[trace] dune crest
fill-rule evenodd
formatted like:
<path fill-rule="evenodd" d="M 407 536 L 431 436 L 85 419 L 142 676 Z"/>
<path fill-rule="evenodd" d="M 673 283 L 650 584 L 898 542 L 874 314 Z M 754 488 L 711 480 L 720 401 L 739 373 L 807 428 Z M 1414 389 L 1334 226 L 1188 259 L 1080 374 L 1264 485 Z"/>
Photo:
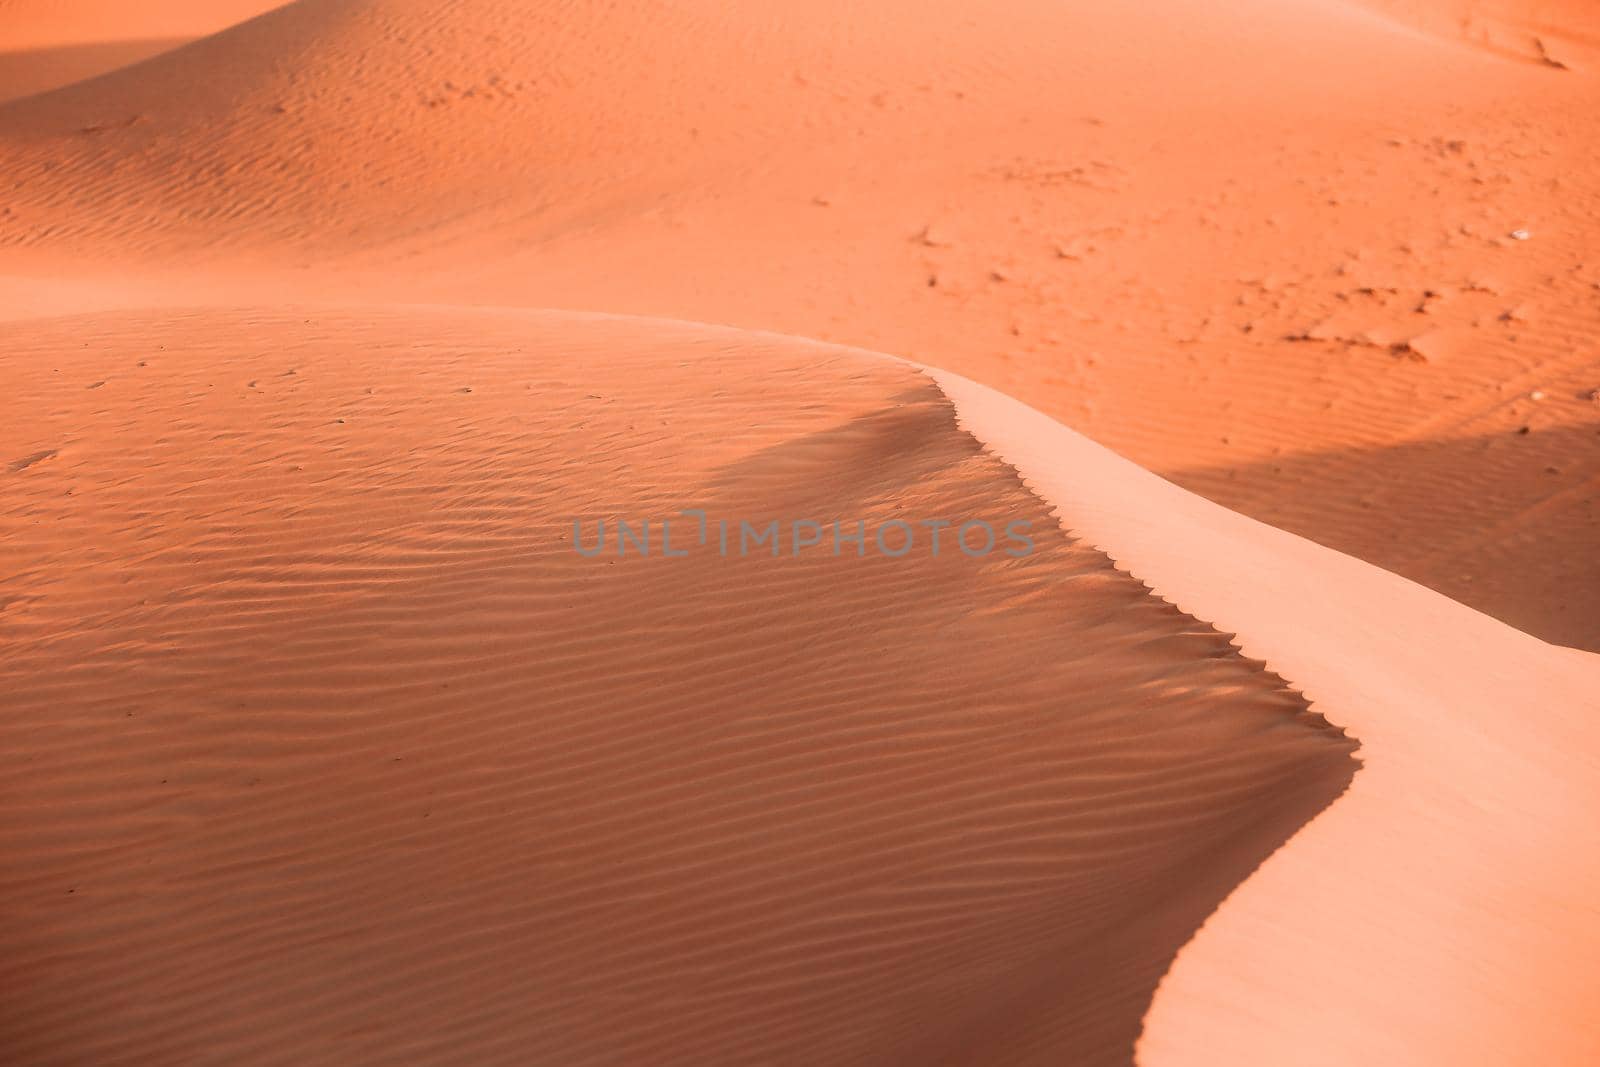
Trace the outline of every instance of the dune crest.
<path fill-rule="evenodd" d="M 1216 506 L 1167 483 L 1018 402 L 948 372 L 929 369 L 969 430 L 1057 510 L 1064 528 L 1099 548 L 1164 598 L 1235 635 L 1244 654 L 1261 658 L 1309 696 L 1313 708 L 1361 738 L 1363 766 L 1347 795 L 1279 851 L 1210 918 L 1161 986 L 1139 1045 L 1142 1064 L 1501 1064 L 1521 1061 L 1573 1065 L 1600 1060 L 1600 1034 L 1591 1024 L 1592 961 L 1600 955 L 1600 853 L 1591 817 L 1600 801 L 1600 656 L 1546 645 L 1423 587 Z M 1341 1019 L 1350 1025 L 1319 1026 L 1307 1042 L 1308 1019 Z"/>

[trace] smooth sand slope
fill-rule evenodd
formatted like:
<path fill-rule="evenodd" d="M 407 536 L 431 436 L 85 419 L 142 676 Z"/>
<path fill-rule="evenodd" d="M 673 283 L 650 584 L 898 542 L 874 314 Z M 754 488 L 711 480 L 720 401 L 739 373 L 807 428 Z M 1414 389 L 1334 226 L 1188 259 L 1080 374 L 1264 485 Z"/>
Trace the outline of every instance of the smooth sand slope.
<path fill-rule="evenodd" d="M 1577 68 L 1592 69 L 1600 58 L 1600 6 L 1593 0 L 1362 0 L 1370 8 L 1430 34 L 1458 41 L 1497 55 L 1559 71 Z"/>
<path fill-rule="evenodd" d="M 6 750 L 0 977 L 8 990 L 0 1043 L 14 1063 L 1126 1063 L 1156 981 L 1218 900 L 1351 781 L 1354 744 L 1274 676 L 1066 535 L 1012 471 L 958 427 L 950 400 L 911 365 L 827 346 L 672 324 L 524 313 L 240 311 L 82 317 L 4 327 L 3 500 Z M 671 557 L 575 553 L 571 516 L 669 517 L 690 504 L 733 519 L 1032 521 L 1036 551 L 1026 557 L 832 552 Z"/>
<path fill-rule="evenodd" d="M 58 88 L 127 66 L 282 5 L 282 0 L 141 0 L 137 4 L 113 0 L 0 0 L 0 102 Z"/>
<path fill-rule="evenodd" d="M 1600 283 L 1593 145 L 1600 141 L 1600 70 L 1581 47 L 1593 6 L 1570 3 L 1536 12 L 1562 68 L 1480 47 L 1457 32 L 1446 0 L 1436 30 L 1354 4 L 1269 2 L 1072 5 L 1013 0 L 997 3 L 738 5 L 699 0 L 650 7 L 481 1 L 307 0 L 133 69 L 0 110 L 0 172 L 12 178 L 0 220 L 0 295 L 11 315 L 178 302 L 326 298 L 565 306 L 763 327 L 906 354 L 1005 390 L 1208 497 L 1408 576 L 1549 640 L 1600 650 L 1600 403 Z"/>

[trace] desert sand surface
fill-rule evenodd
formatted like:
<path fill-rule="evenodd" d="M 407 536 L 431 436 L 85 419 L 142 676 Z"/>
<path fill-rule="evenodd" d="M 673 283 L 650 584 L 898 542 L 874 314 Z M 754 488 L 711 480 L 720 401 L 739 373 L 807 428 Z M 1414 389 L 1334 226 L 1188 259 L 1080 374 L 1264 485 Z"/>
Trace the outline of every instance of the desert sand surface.
<path fill-rule="evenodd" d="M 1600 650 L 1597 523 L 1600 266 L 1595 260 L 1594 144 L 1600 143 L 1600 69 L 1584 46 L 1593 4 L 1543 9 L 1565 69 L 1498 55 L 1456 32 L 1337 2 L 1168 3 L 1154 19 L 1143 6 L 999 2 L 980 16 L 966 4 L 656 5 L 643 14 L 610 5 L 319 0 L 291 5 L 126 71 L 0 108 L 0 150 L 13 185 L 0 216 L 7 280 L 0 301 L 16 314 L 179 301 L 258 302 L 263 295 L 558 307 L 667 316 L 793 333 L 927 360 L 1020 397 L 1147 467 L 1228 506 L 1407 576 L 1549 641 Z"/>
<path fill-rule="evenodd" d="M 1351 781 L 1354 744 L 1272 674 L 1064 533 L 1013 472 L 958 428 L 952 403 L 926 375 L 896 360 L 697 327 L 547 314 L 345 312 L 119 313 L 5 327 L 10 402 L 40 413 L 6 449 L 32 459 L 13 474 L 4 531 L 10 649 L 0 686 L 10 695 L 7 854 L 29 860 L 5 873 L 6 1042 L 16 1062 L 973 1062 L 1125 1062 L 1146 1004 L 1173 954 L 1227 891 Z M 713 515 L 878 524 L 903 514 L 1032 519 L 1039 549 L 1028 557 L 869 553 L 582 557 L 565 514 L 672 515 L 691 504 Z"/>
<path fill-rule="evenodd" d="M 1309 0 L 1305 2 L 753 4 L 367 0 L 0 3 L 0 748 L 12 757 L 0 791 L 0 1058 L 20 1063 L 1587 1064 L 1598 1062 L 1600 597 L 1600 9 L 1588 0 Z M 1030 552 L 791 552 L 586 555 L 574 519 L 671 519 L 687 507 L 750 522 L 1026 521 Z"/>
<path fill-rule="evenodd" d="M 40 93 L 88 79 L 136 63 L 255 16 L 282 3 L 271 0 L 143 0 L 135 4 L 105 0 L 0 0 L 0 102 Z"/>
<path fill-rule="evenodd" d="M 1600 658 L 1540 642 L 1421 586 L 1198 499 L 999 393 L 943 372 L 932 372 L 966 427 L 1015 468 L 1031 490 L 1054 504 L 1061 523 L 1175 604 L 1237 634 L 1239 648 L 1293 677 L 1318 709 L 1361 739 L 1363 768 L 1346 796 L 1278 853 L 1220 908 L 1170 972 L 1145 1024 L 1140 1063 L 1586 1063 L 1600 1060 L 1600 1034 L 1591 1017 L 1600 934 L 1600 847 L 1592 816 L 1600 796 L 1594 722 L 1600 707 Z"/>

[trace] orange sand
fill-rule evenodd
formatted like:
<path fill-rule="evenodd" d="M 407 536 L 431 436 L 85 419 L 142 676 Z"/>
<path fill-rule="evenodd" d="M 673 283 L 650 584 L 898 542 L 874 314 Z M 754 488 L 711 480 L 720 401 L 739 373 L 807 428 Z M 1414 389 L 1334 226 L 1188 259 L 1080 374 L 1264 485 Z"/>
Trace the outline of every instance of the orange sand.
<path fill-rule="evenodd" d="M 0 0 L 0 102 L 55 89 L 130 65 L 280 6 L 283 0 L 141 0 L 137 4 L 111 0 Z"/>
<path fill-rule="evenodd" d="M 879 3 L 610 5 L 489 0 L 0 1 L 0 573 L 0 733 L 15 765 L 0 782 L 0 1061 L 24 1063 L 694 1063 L 1589 1064 L 1600 1061 L 1592 1004 L 1600 945 L 1600 766 L 1600 262 L 1595 262 L 1600 53 L 1593 0 L 1174 0 L 1166 5 Z M 572 516 L 664 516 L 697 504 L 731 515 L 882 521 L 984 512 L 1035 523 L 1029 557 L 585 559 L 570 548 Z"/>
<path fill-rule="evenodd" d="M 1350 781 L 1352 746 L 1273 676 L 1059 531 L 1010 470 L 960 430 L 944 395 L 912 367 L 838 350 L 681 326 L 536 315 L 223 312 L 70 318 L 4 330 L 14 401 L 42 414 L 6 450 L 39 457 L 14 474 L 4 530 L 12 652 L 0 681 L 12 702 L 3 743 L 22 763 L 10 782 L 6 852 L 31 856 L 5 879 L 6 1042 L 19 1062 L 528 1062 L 590 1063 L 925 1062 L 958 1052 L 1016 1062 L 1125 1062 L 1157 979 L 1219 898 Z M 1034 519 L 1040 551 L 1021 559 L 919 554 L 586 559 L 571 551 L 569 515 L 670 515 L 689 502 L 717 515 L 879 522 L 905 514 Z"/>
<path fill-rule="evenodd" d="M 1581 47 L 1594 5 L 1565 0 L 1564 70 L 1509 58 L 1443 31 L 1432 35 L 1336 0 L 1173 3 L 1156 19 L 1138 5 L 970 4 L 813 4 L 787 12 L 701 0 L 637 12 L 595 4 L 545 6 L 509 0 L 307 0 L 119 74 L 0 109 L 0 170 L 30 177 L 0 206 L 0 305 L 17 314 L 181 302 L 327 299 L 553 306 L 661 315 L 779 330 L 923 358 L 1014 394 L 1203 495 L 1403 574 L 1548 640 L 1599 650 L 1600 407 L 1587 396 L 1600 386 L 1592 146 L 1600 140 L 1600 68 Z"/>

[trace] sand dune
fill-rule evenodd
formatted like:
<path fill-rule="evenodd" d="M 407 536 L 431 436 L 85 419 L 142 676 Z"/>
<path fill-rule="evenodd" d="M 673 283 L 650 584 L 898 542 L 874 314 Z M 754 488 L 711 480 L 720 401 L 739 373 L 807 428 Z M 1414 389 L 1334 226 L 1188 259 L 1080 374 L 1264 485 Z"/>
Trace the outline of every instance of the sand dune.
<path fill-rule="evenodd" d="M 1600 708 L 1600 657 L 1546 645 L 1420 586 L 1190 496 L 1006 397 L 936 370 L 931 375 L 955 404 L 962 424 L 1019 471 L 1028 487 L 1055 504 L 1060 521 L 1173 603 L 1235 633 L 1245 654 L 1263 658 L 1305 690 L 1316 709 L 1363 740 L 1363 767 L 1348 795 L 1277 854 L 1213 916 L 1164 982 L 1141 1042 L 1141 1063 L 1453 1064 L 1586 1063 L 1600 1060 L 1600 1033 L 1592 1024 L 1592 962 L 1600 953 L 1600 853 L 1592 815 L 1600 801 L 1595 725 Z M 1306 1041 L 1307 1019 L 1392 1020 L 1387 1026 L 1319 1026 L 1314 1044 Z"/>
<path fill-rule="evenodd" d="M 1557 70 L 1596 69 L 1595 61 L 1600 58 L 1600 33 L 1595 32 L 1600 8 L 1591 0 L 1362 0 L 1366 5 L 1407 25 L 1498 55 Z"/>
<path fill-rule="evenodd" d="M 150 0 L 134 4 L 96 0 L 0 0 L 0 102 L 59 88 L 133 64 L 252 17 L 282 3 L 269 0 Z"/>
<path fill-rule="evenodd" d="M 284 4 L 285 0 L 144 0 L 137 4 L 118 3 L 113 0 L 0 0 L 0 47 L 10 50 L 60 45 L 157 38 L 193 38 L 211 34 Z"/>
<path fill-rule="evenodd" d="M 67 85 L 112 70 L 133 64 L 186 43 L 184 38 L 157 38 L 46 47 L 19 51 L 0 51 L 0 103 Z"/>
<path fill-rule="evenodd" d="M 1589 0 L 1407 0 L 1069 5 L 1032 1 L 766 5 L 377 0 L 0 1 L 0 748 L 0 1060 L 25 1064 L 738 1063 L 1586 1065 L 1600 1060 L 1590 1001 L 1600 942 L 1597 736 L 1600 637 L 1600 290 L 1594 184 L 1600 84 Z M 1028 523 L 1029 552 L 932 550 L 926 519 Z M 923 536 L 904 556 L 831 547 L 833 521 Z M 694 537 L 685 507 L 732 520 L 737 551 Z M 617 551 L 617 519 L 653 522 L 653 554 Z M 746 553 L 739 519 L 784 538 Z"/>
<path fill-rule="evenodd" d="M 253 303 L 268 297 L 549 306 L 676 317 L 788 332 L 909 355 L 1004 390 L 1221 503 L 1394 570 L 1550 640 L 1600 650 L 1594 544 L 1600 529 L 1600 360 L 1589 148 L 1600 134 L 1600 85 L 1588 69 L 1535 66 L 1413 31 L 1352 4 L 1175 4 L 1156 21 L 1119 5 L 1093 9 L 1011 0 L 979 16 L 955 3 L 773 9 L 690 2 L 637 14 L 600 5 L 324 0 L 298 4 L 120 74 L 0 109 L 0 170 L 30 177 L 2 209 L 0 303 L 12 316 L 165 302 Z"/>
<path fill-rule="evenodd" d="M 1227 512 L 1143 472 L 1013 401 L 946 373 L 828 346 L 660 322 L 534 313 L 308 309 L 73 317 L 8 327 L 6 567 L 8 749 L 26 769 L 8 788 L 7 980 L 27 990 L 4 1029 L 25 1062 L 143 1062 L 152 1057 L 302 1058 L 515 1063 L 534 1044 L 565 1062 L 1126 1062 L 1148 1006 L 1140 1063 L 1502 1063 L 1519 1055 L 1575 1065 L 1594 1055 L 1582 975 L 1600 939 L 1592 833 L 1596 658 L 1544 645 L 1406 581 Z M 1040 551 L 1021 559 L 805 553 L 586 558 L 573 550 L 571 516 L 675 516 L 685 504 L 730 517 L 881 521 L 908 515 L 1029 519 Z M 1314 708 L 1182 609 L 1216 621 L 1309 692 Z M 1405 1025 L 1332 1028 L 1305 1051 L 1306 1008 L 1341 1018 L 1404 1017 Z M 1206 917 L 1254 867 L 1349 785 L 1347 794 Z M 1344 736 L 1324 714 L 1364 741 L 1359 775 Z"/>
<path fill-rule="evenodd" d="M 1125 1062 L 1156 979 L 1220 897 L 1350 781 L 1352 744 L 1270 673 L 1061 533 L 1012 472 L 957 427 L 950 401 L 914 367 L 839 349 L 665 324 L 508 313 L 236 312 L 64 319 L 6 330 L 7 585 L 6 746 L 23 768 L 10 780 L 0 953 L 11 997 L 2 1040 L 20 1063 L 349 1062 L 572 1063 Z M 724 516 L 881 523 L 920 516 L 1035 521 L 1036 551 L 1027 557 L 813 552 L 672 558 L 574 553 L 569 516 L 670 516 L 689 503 Z"/>

